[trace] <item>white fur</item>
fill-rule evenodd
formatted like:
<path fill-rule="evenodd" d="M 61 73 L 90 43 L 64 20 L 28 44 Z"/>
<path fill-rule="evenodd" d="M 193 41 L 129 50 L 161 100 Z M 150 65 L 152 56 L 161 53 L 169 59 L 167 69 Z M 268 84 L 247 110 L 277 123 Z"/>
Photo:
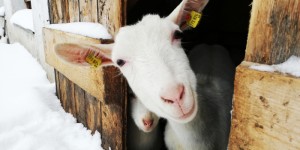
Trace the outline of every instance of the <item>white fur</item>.
<path fill-rule="evenodd" d="M 134 98 L 132 99 L 131 100 L 131 105 L 130 109 L 131 113 L 131 118 L 128 118 L 127 143 L 127 149 L 134 150 L 148 150 L 161 149 L 163 146 L 163 131 L 161 130 L 161 126 L 157 126 L 159 121 L 159 117 L 153 113 L 148 110 L 140 101 L 135 98 Z M 145 127 L 143 123 L 143 119 L 152 119 L 153 121 L 153 125 L 149 128 Z"/>
<path fill-rule="evenodd" d="M 130 86 L 139 99 L 141 99 L 143 104 L 151 111 L 156 113 L 159 116 L 179 122 L 187 122 L 193 119 L 197 111 L 196 80 L 195 76 L 190 67 L 188 59 L 180 45 L 179 41 L 172 41 L 172 35 L 174 31 L 178 29 L 178 26 L 168 19 L 161 18 L 157 15 L 148 15 L 143 18 L 143 20 L 135 25 L 121 28 L 116 37 L 112 53 L 112 60 L 116 63 L 118 59 L 123 59 L 127 62 L 124 66 L 119 67 L 121 71 L 126 78 Z M 164 90 L 175 85 L 176 84 L 183 84 L 185 88 L 185 96 L 181 107 L 185 113 L 194 110 L 191 115 L 190 115 L 185 118 L 181 118 L 183 115 L 177 105 L 169 105 L 162 101 L 160 93 Z"/>
<path fill-rule="evenodd" d="M 138 128 L 144 132 L 151 132 L 157 126 L 159 119 L 159 117 L 155 114 L 150 111 L 146 108 L 145 107 L 140 101 L 141 100 L 133 99 L 131 101 L 131 114 L 134 121 Z M 144 126 L 143 120 L 153 120 L 153 124 L 152 125 L 149 129 Z"/>

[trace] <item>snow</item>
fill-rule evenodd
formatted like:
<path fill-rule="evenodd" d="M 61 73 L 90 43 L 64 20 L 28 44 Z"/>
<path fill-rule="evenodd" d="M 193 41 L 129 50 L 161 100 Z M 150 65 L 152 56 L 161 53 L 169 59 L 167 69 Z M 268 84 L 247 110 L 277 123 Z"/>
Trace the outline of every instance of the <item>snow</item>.
<path fill-rule="evenodd" d="M 30 9 L 23 9 L 18 11 L 13 14 L 10 20 L 11 23 L 19 26 L 25 29 L 28 29 L 32 31 L 33 33 L 34 31 L 33 19 L 32 10 Z"/>
<path fill-rule="evenodd" d="M 2 27 L 0 25 L 0 36 L 3 36 L 4 35 L 4 31 Z"/>
<path fill-rule="evenodd" d="M 7 43 L 7 37 L 1 37 L 0 42 L 1 43 Z"/>
<path fill-rule="evenodd" d="M 17 43 L 12 45 L 0 43 L 0 67 L 1 69 L 0 78 L 0 150 L 98 150 L 103 149 L 99 146 L 101 145 L 100 135 L 97 131 L 94 135 L 91 135 L 91 131 L 86 129 L 82 124 L 76 123 L 76 121 L 72 115 L 65 112 L 62 108 L 59 101 L 55 95 L 55 86 L 47 81 L 46 74 L 39 64 L 27 51 L 23 46 Z"/>
<path fill-rule="evenodd" d="M 1 7 L 0 8 L 0 17 L 6 16 L 5 15 L 5 7 L 3 6 Z"/>
<path fill-rule="evenodd" d="M 101 39 L 111 39 L 112 37 L 108 32 L 106 28 L 102 25 L 98 23 L 84 22 L 75 22 L 71 23 L 57 24 L 52 24 L 46 27 L 49 28 L 54 29 L 66 32 L 77 34 L 89 37 Z"/>
<path fill-rule="evenodd" d="M 295 56 L 291 56 L 286 62 L 280 64 L 274 65 L 253 65 L 249 67 L 252 69 L 258 70 L 260 71 L 275 72 L 275 71 L 283 73 L 292 75 L 296 77 L 300 77 L 300 57 Z"/>

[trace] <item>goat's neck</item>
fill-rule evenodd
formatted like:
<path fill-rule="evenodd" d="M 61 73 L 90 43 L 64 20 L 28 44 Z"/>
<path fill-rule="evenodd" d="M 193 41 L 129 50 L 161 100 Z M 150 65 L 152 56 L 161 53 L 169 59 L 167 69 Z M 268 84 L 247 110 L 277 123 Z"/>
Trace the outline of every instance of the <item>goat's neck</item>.
<path fill-rule="evenodd" d="M 199 111 L 201 108 L 202 107 L 198 107 L 199 110 L 198 110 L 196 115 L 194 119 L 191 121 L 187 123 L 179 123 L 169 120 L 167 121 L 174 132 L 174 133 L 179 141 L 181 141 L 186 144 L 191 143 L 195 143 L 193 142 L 199 143 L 204 140 L 200 138 L 203 136 L 199 136 L 203 134 L 202 132 L 205 127 L 204 123 L 205 123 L 202 119 L 201 115 L 201 111 Z"/>

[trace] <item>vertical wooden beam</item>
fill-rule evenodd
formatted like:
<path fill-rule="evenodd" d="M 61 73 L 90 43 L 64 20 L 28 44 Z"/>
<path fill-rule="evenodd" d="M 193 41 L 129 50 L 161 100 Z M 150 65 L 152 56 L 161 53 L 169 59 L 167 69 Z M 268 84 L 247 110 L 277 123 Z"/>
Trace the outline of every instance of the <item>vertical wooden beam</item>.
<path fill-rule="evenodd" d="M 68 8 L 69 10 L 70 22 L 78 22 L 80 21 L 80 17 L 79 4 L 79 0 L 69 0 L 69 8 Z"/>
<path fill-rule="evenodd" d="M 280 63 L 284 61 L 292 55 L 300 56 L 300 0 L 254 0 L 253 2 L 247 46 L 246 51 L 246 55 L 245 60 L 247 61 L 259 63 L 268 64 Z"/>
<path fill-rule="evenodd" d="M 118 32 L 119 28 L 126 24 L 126 0 L 98 0 L 98 22 L 105 25 L 109 31 L 113 36 Z"/>
<path fill-rule="evenodd" d="M 98 22 L 97 9 L 98 3 L 97 5 L 97 0 L 80 0 L 79 5 L 80 3 L 80 21 L 83 22 Z"/>
<path fill-rule="evenodd" d="M 255 63 L 266 64 L 274 64 L 281 63 L 287 59 L 292 55 L 300 56 L 300 0 L 253 0 L 252 9 L 248 39 L 245 60 L 236 70 L 234 89 L 234 101 L 232 121 L 229 145 L 229 149 L 251 150 L 280 149 L 284 149 L 295 150 L 300 149 L 300 121 L 299 117 L 300 107 L 300 78 L 293 77 L 285 74 L 257 71 L 248 67 Z"/>
<path fill-rule="evenodd" d="M 86 111 L 86 107 L 87 103 L 85 99 L 85 96 L 86 92 L 77 85 L 76 84 L 74 88 L 75 90 L 75 97 L 74 95 L 75 99 L 74 100 L 76 104 L 76 113 L 77 111 L 76 115 L 77 121 L 81 123 L 86 127 L 87 126 Z"/>
<path fill-rule="evenodd" d="M 53 23 L 65 23 L 70 22 L 69 9 L 69 1 L 67 0 L 49 0 L 49 4 L 50 18 L 50 22 Z"/>
<path fill-rule="evenodd" d="M 105 67 L 104 70 L 104 74 L 105 96 L 104 101 L 105 99 L 105 105 L 102 105 L 102 135 L 107 138 L 103 138 L 102 144 L 103 148 L 107 149 L 110 147 L 113 149 L 126 149 L 126 133 L 127 125 L 126 127 L 127 121 L 127 85 L 126 81 L 124 77 L 120 75 L 120 73 L 118 69 L 114 67 Z"/>

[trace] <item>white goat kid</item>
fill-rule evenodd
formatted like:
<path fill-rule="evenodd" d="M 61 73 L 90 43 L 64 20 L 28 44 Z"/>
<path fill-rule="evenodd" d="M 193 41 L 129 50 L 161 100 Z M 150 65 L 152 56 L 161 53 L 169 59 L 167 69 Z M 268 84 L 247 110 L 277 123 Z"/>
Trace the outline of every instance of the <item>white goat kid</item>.
<path fill-rule="evenodd" d="M 230 105 L 231 101 L 233 68 L 226 52 L 220 47 L 215 47 L 211 48 L 208 46 L 200 47 L 190 59 L 191 65 L 188 58 L 180 44 L 180 40 L 173 34 L 179 32 L 179 26 L 174 22 L 180 15 L 181 6 L 187 1 L 183 1 L 167 18 L 161 18 L 157 15 L 148 15 L 135 25 L 122 27 L 116 36 L 114 44 L 87 45 L 71 44 L 64 43 L 56 46 L 56 52 L 58 56 L 67 61 L 77 65 L 89 66 L 85 59 L 90 53 L 102 59 L 102 66 L 113 64 L 119 68 L 127 80 L 131 88 L 147 109 L 168 120 L 168 124 L 165 133 L 165 138 L 166 144 L 169 149 L 226 149 L 227 145 L 230 122 Z M 223 73 L 230 80 L 223 79 Z M 221 50 L 221 54 L 217 53 Z M 206 49 L 213 49 L 212 51 Z"/>
<path fill-rule="evenodd" d="M 163 146 L 163 131 L 158 127 L 157 126 L 159 121 L 159 117 L 153 113 L 148 110 L 138 99 L 134 98 L 132 99 L 131 100 L 131 105 L 130 109 L 132 118 L 128 118 L 128 129 L 127 133 L 128 137 L 127 144 L 127 148 L 130 150 L 152 150 L 161 149 Z"/>

